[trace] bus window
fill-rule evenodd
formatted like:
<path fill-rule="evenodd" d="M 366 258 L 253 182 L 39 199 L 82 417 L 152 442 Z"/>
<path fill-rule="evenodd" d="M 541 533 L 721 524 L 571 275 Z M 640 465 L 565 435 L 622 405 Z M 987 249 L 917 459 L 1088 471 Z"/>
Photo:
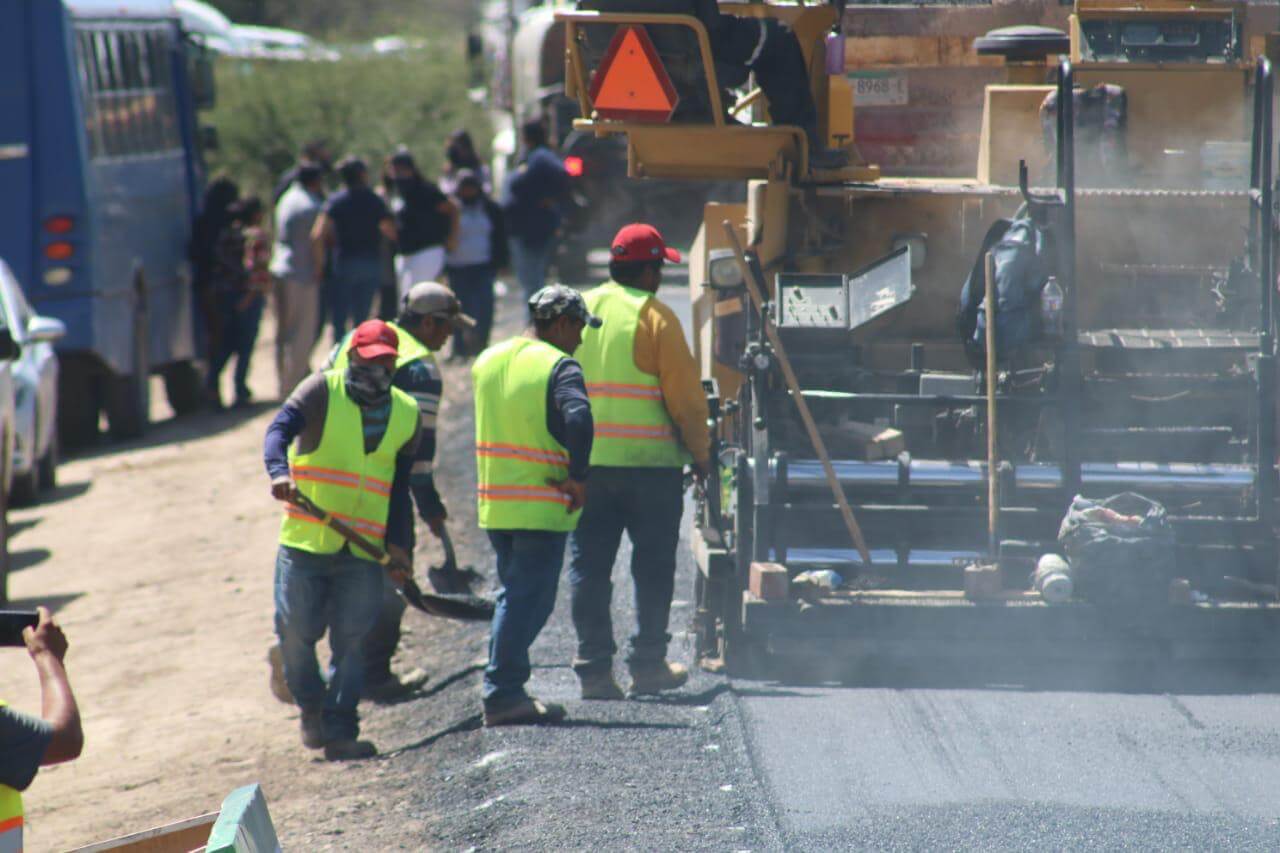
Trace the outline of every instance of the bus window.
<path fill-rule="evenodd" d="M 85 128 L 93 158 L 124 158 L 178 151 L 182 145 L 173 86 L 168 33 L 160 29 L 111 29 L 91 24 L 80 32 L 77 44 L 85 96 Z"/>

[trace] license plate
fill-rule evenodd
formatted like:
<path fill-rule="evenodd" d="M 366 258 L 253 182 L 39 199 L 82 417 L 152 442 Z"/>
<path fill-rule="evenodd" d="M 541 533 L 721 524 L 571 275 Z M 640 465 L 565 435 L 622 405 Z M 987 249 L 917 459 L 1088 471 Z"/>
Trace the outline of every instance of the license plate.
<path fill-rule="evenodd" d="M 894 106 L 908 105 L 909 95 L 907 78 L 904 73 L 863 73 L 850 74 L 853 85 L 855 107 Z"/>

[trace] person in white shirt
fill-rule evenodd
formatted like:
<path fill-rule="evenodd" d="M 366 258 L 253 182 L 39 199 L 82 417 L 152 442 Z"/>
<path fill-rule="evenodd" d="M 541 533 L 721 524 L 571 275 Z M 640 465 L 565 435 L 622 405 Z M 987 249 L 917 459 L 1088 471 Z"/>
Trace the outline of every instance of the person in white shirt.
<path fill-rule="evenodd" d="M 279 396 L 285 399 L 311 370 L 310 358 L 320 333 L 322 293 L 320 271 L 316 267 L 310 236 L 313 225 L 324 205 L 323 172 L 319 165 L 305 164 L 299 168 L 297 177 L 280 199 L 275 209 L 276 238 L 269 270 L 276 280 L 276 362 Z"/>

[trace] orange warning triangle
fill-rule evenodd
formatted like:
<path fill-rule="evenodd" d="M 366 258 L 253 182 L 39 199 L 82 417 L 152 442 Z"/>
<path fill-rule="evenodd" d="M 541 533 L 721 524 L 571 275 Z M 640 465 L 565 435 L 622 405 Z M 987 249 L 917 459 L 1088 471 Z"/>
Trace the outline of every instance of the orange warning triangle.
<path fill-rule="evenodd" d="M 679 100 L 677 93 L 647 33 L 641 26 L 626 25 L 618 28 L 602 61 L 593 78 L 589 93 L 594 110 L 600 118 L 664 122 L 669 120 Z"/>

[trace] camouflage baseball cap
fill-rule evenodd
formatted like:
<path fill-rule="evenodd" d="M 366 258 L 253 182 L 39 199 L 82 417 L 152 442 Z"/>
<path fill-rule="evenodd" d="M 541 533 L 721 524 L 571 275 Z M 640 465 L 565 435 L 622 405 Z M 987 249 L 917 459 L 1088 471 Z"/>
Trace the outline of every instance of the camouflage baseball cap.
<path fill-rule="evenodd" d="M 580 320 L 592 328 L 599 328 L 603 321 L 590 313 L 584 300 L 578 291 L 564 285 L 556 284 L 543 287 L 530 297 L 528 304 L 532 317 L 536 320 L 553 320 L 566 315 Z"/>

